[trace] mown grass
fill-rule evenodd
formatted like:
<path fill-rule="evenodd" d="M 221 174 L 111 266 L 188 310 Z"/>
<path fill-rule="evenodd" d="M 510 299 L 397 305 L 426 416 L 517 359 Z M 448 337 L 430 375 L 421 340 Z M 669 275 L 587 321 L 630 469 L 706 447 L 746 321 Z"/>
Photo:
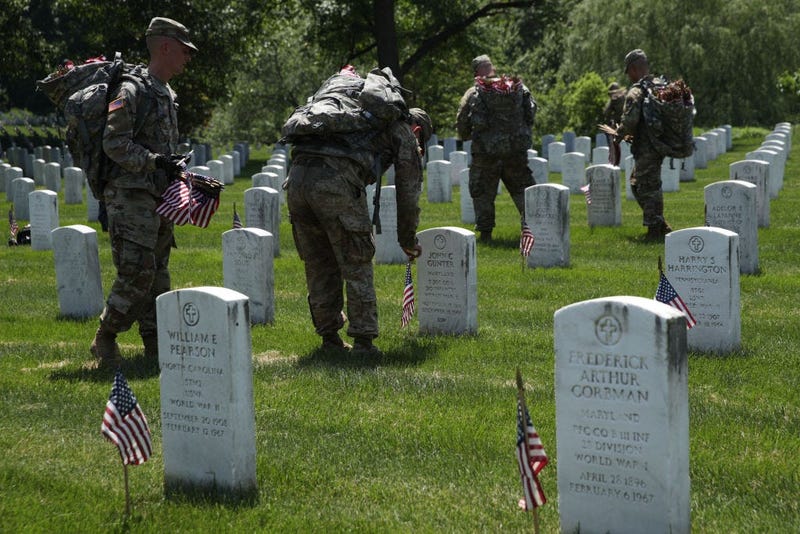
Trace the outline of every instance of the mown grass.
<path fill-rule="evenodd" d="M 540 476 L 550 502 L 540 510 L 542 532 L 558 532 L 558 507 L 553 378 L 553 312 L 561 307 L 585 299 L 615 295 L 653 296 L 658 279 L 657 260 L 664 246 L 642 243 L 641 212 L 634 201 L 623 201 L 623 227 L 588 229 L 582 196 L 571 198 L 571 267 L 522 271 L 517 247 L 518 227 L 510 198 L 498 197 L 497 244 L 478 246 L 478 335 L 458 337 L 418 337 L 414 321 L 409 329 L 399 330 L 399 306 L 404 266 L 376 266 L 383 359 L 377 362 L 320 355 L 307 310 L 304 276 L 287 221 L 281 226 L 281 256 L 275 260 L 276 322 L 252 328 L 255 391 L 258 493 L 256 500 L 234 504 L 193 497 L 164 498 L 158 369 L 142 359 L 140 341 L 134 331 L 121 336 L 125 372 L 154 431 L 155 457 L 129 472 L 134 512 L 125 518 L 123 481 L 117 453 L 98 432 L 112 374 L 95 369 L 87 349 L 97 322 L 59 319 L 52 252 L 33 252 L 29 247 L 3 248 L 0 259 L 0 532 L 367 531 L 531 531 L 531 517 L 516 508 L 521 492 L 515 460 L 515 367 L 522 368 L 533 418 L 552 461 Z M 759 231 L 761 273 L 742 277 L 742 350 L 724 357 L 692 353 L 689 360 L 691 512 L 695 532 L 787 532 L 800 530 L 800 313 L 799 308 L 800 162 L 790 158 L 783 191 L 772 203 L 771 227 Z M 172 266 L 173 288 L 222 284 L 221 233 L 230 228 L 233 201 L 242 207 L 244 191 L 268 154 L 257 149 L 245 174 L 225 190 L 220 210 L 209 229 L 179 227 Z M 666 194 L 666 216 L 675 229 L 703 225 L 703 186 L 728 177 L 728 166 L 760 143 L 767 130 L 735 129 L 734 149 L 696 173 L 698 181 L 681 184 L 681 192 Z M 422 203 L 421 228 L 459 224 L 457 193 L 451 205 Z M 98 234 L 105 291 L 114 277 L 107 234 Z M 61 224 L 86 224 L 84 206 L 66 206 L 59 204 Z"/>

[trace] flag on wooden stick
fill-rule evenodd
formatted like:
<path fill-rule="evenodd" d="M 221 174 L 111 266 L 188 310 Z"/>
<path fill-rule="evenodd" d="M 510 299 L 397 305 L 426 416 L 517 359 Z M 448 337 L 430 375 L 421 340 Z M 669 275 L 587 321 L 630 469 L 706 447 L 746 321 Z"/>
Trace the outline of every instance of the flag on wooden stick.
<path fill-rule="evenodd" d="M 233 226 L 232 224 L 233 229 L 240 229 L 243 227 L 242 222 L 236 209 L 236 206 L 234 202 L 233 209 Z"/>
<path fill-rule="evenodd" d="M 107 439 L 114 443 L 118 448 L 124 465 L 139 465 L 145 462 L 152 454 L 151 433 L 146 419 L 132 391 L 129 387 L 122 373 L 117 370 L 111 394 L 106 406 L 101 427 L 101 431 Z"/>
<path fill-rule="evenodd" d="M 519 368 L 517 374 L 518 395 L 517 416 L 517 457 L 524 495 L 524 509 L 532 510 L 544 504 L 546 499 L 538 477 L 539 472 L 547 465 L 548 459 L 539 436 L 531 421 L 524 397 L 524 387 Z M 520 500 L 520 506 L 523 506 L 523 500 Z"/>
<path fill-rule="evenodd" d="M 529 256 L 535 241 L 534 236 L 527 222 L 523 222 L 522 230 L 520 240 L 520 254 L 525 257 Z"/>
<path fill-rule="evenodd" d="M 403 292 L 401 322 L 401 328 L 408 325 L 415 310 L 415 298 L 411 268 L 411 262 L 407 262 L 405 277 L 405 283 Z"/>

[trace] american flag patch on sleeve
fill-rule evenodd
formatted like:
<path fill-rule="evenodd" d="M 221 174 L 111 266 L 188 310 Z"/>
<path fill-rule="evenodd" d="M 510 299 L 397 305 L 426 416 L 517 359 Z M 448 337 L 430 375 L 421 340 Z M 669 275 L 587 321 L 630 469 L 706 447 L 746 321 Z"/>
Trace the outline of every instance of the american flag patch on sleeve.
<path fill-rule="evenodd" d="M 124 107 L 124 99 L 121 97 L 109 103 L 108 108 L 108 112 L 112 112 L 123 107 Z"/>

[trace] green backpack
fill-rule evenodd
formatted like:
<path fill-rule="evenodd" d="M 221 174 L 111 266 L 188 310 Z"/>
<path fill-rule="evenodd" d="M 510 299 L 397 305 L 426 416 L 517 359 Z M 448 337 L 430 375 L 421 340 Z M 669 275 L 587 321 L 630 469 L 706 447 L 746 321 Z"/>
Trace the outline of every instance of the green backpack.
<path fill-rule="evenodd" d="M 66 69 L 59 69 L 44 79 L 36 82 L 37 90 L 44 92 L 63 114 L 67 121 L 66 142 L 77 166 L 83 170 L 92 193 L 96 199 L 103 200 L 103 191 L 108 181 L 109 172 L 113 164 L 103 150 L 102 143 L 110 99 L 114 97 L 122 81 L 131 81 L 141 86 L 148 84 L 143 74 L 144 66 L 124 63 L 118 51 L 113 61 L 95 60 Z M 134 126 L 134 135 L 141 129 L 144 118 L 148 113 L 137 113 L 137 120 Z M 143 105 L 150 106 L 150 99 L 145 99 Z"/>
<path fill-rule="evenodd" d="M 647 127 L 647 135 L 659 154 L 665 157 L 678 158 L 684 158 L 692 155 L 694 150 L 693 137 L 693 120 L 695 112 L 694 101 L 690 88 L 681 80 L 669 83 L 662 79 L 657 78 L 650 80 L 644 80 L 639 84 L 645 92 L 642 108 L 643 117 Z"/>

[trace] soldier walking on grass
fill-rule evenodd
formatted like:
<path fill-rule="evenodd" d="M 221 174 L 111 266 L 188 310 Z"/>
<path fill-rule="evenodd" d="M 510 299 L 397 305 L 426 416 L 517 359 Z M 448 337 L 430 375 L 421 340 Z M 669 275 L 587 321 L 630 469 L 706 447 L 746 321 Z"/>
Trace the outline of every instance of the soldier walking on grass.
<path fill-rule="evenodd" d="M 521 222 L 524 222 L 524 190 L 535 183 L 528 162 L 527 150 L 531 148 L 533 127 L 536 105 L 529 91 L 517 77 L 496 76 L 495 69 L 489 56 L 481 55 L 471 61 L 476 83 L 462 96 L 457 115 L 457 132 L 462 140 L 472 140 L 472 160 L 470 168 L 469 193 L 473 200 L 476 222 L 475 228 L 481 242 L 491 242 L 493 229 L 495 225 L 495 202 L 499 180 L 504 183 L 520 215 Z"/>
<path fill-rule="evenodd" d="M 169 80 L 181 73 L 197 49 L 189 39 L 189 32 L 180 22 L 156 16 L 151 22 L 145 34 L 150 61 L 139 77 L 126 77 L 109 104 L 107 121 L 103 139 L 104 151 L 114 164 L 108 184 L 104 189 L 113 259 L 117 274 L 100 318 L 100 325 L 91 346 L 91 353 L 105 364 L 116 363 L 121 359 L 115 336 L 138 322 L 146 359 L 158 358 L 158 346 L 155 301 L 157 296 L 170 290 L 169 260 L 170 250 L 174 245 L 173 223 L 156 213 L 162 195 L 172 179 L 176 178 L 182 170 L 178 162 L 182 158 L 175 155 L 179 137 L 177 119 L 176 95 L 168 84 Z"/>

